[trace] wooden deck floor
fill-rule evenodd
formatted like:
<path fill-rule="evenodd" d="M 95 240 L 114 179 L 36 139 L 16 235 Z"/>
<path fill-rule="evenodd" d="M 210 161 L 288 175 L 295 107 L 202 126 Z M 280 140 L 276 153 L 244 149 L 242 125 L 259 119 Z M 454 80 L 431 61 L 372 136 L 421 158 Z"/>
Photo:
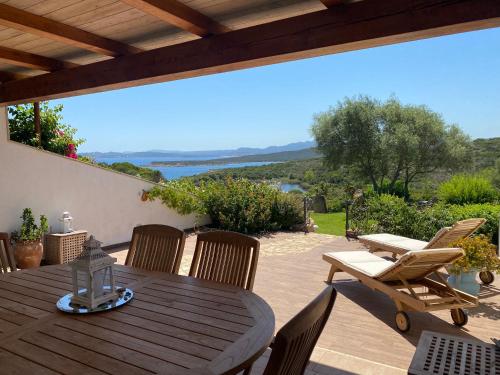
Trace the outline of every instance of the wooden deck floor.
<path fill-rule="evenodd" d="M 338 297 L 330 319 L 319 341 L 313 357 L 309 373 L 314 374 L 404 374 L 408 368 L 420 335 L 424 329 L 477 338 L 489 342 L 491 337 L 500 338 L 500 284 L 498 276 L 493 286 L 482 288 L 480 306 L 469 311 L 469 324 L 461 329 L 452 324 L 449 312 L 423 313 L 409 313 L 413 328 L 406 334 L 401 334 L 395 327 L 394 320 L 395 308 L 393 302 L 381 293 L 372 291 L 345 273 L 337 273 L 333 281 L 338 291 Z M 363 249 L 358 242 L 331 236 L 329 240 L 320 242 L 306 251 L 264 256 L 259 259 L 254 291 L 266 300 L 274 310 L 276 317 L 276 328 L 281 327 L 324 288 L 329 266 L 320 258 L 324 252 Z M 186 257 L 190 257 L 194 241 L 187 241 Z M 265 363 L 265 357 L 255 366 L 255 373 L 259 373 Z M 301 246 L 305 246 L 304 241 L 298 240 Z"/>

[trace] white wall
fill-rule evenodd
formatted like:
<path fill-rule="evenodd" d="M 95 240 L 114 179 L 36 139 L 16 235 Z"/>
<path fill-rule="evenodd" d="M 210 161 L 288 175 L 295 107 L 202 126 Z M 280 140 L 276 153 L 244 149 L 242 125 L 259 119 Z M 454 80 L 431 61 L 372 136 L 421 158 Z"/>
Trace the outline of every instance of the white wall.
<path fill-rule="evenodd" d="M 207 223 L 207 217 L 196 222 L 195 215 L 182 216 L 158 202 L 142 202 L 140 198 L 143 189 L 148 190 L 154 185 L 143 180 L 90 165 L 8 140 L 7 116 L 5 107 L 0 107 L 0 232 L 11 232 L 19 228 L 21 211 L 26 207 L 32 208 L 36 217 L 43 213 L 47 216 L 53 231 L 58 231 L 58 219 L 63 211 L 69 211 L 74 218 L 73 227 L 77 229 L 86 229 L 106 246 L 129 241 L 133 227 L 139 224 L 161 223 L 184 229 Z"/>

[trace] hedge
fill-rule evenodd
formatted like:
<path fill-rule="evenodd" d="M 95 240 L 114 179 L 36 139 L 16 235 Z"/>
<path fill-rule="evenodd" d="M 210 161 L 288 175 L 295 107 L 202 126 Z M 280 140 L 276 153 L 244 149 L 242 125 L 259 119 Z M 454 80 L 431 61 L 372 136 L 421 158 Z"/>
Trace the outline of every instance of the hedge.
<path fill-rule="evenodd" d="M 488 221 L 478 230 L 478 234 L 483 234 L 498 245 L 498 226 L 500 214 L 500 204 L 483 204 L 453 205 L 440 203 L 430 207 L 420 208 L 414 205 L 405 203 L 403 199 L 389 195 L 382 195 L 378 197 L 373 197 L 363 201 L 359 201 L 353 206 L 352 215 L 352 227 L 364 234 L 373 233 L 390 233 L 426 241 L 430 240 L 440 228 L 453 225 L 456 221 L 477 217 L 484 218 Z"/>

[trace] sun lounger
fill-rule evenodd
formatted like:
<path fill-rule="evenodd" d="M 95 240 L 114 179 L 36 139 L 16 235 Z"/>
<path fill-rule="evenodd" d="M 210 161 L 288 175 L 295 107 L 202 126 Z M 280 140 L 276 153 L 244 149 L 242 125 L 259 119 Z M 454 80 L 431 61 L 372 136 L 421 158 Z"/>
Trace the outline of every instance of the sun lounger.
<path fill-rule="evenodd" d="M 371 252 L 383 251 L 392 252 L 394 256 L 404 254 L 409 251 L 449 247 L 452 243 L 469 236 L 473 233 L 487 221 L 482 218 L 474 218 L 461 221 L 457 221 L 452 227 L 446 227 L 439 230 L 433 238 L 429 242 L 417 240 L 401 236 L 384 233 L 358 236 L 360 242 L 368 247 Z"/>
<path fill-rule="evenodd" d="M 397 255 L 401 255 L 409 251 L 429 249 L 446 247 L 455 242 L 472 234 L 487 221 L 482 218 L 473 218 L 461 221 L 457 221 L 452 227 L 446 227 L 439 230 L 433 238 L 429 242 L 417 240 L 401 236 L 384 233 L 358 236 L 360 242 L 369 248 L 370 252 L 380 252 L 384 251 L 391 252 L 395 259 Z M 494 274 L 488 271 L 484 271 L 479 274 L 481 281 L 486 285 L 491 284 L 494 280 Z"/>
<path fill-rule="evenodd" d="M 463 309 L 478 305 L 478 298 L 451 287 L 438 271 L 442 267 L 452 263 L 464 255 L 463 250 L 454 248 L 409 251 L 396 261 L 392 262 L 366 251 L 356 251 L 334 252 L 323 254 L 323 259 L 332 265 L 328 279 L 331 283 L 335 272 L 345 272 L 353 276 L 370 288 L 384 293 L 394 301 L 397 307 L 396 324 L 400 331 L 404 332 L 410 329 L 410 321 L 406 311 L 426 312 L 440 310 L 451 310 L 452 321 L 457 325 L 462 326 L 467 323 L 467 315 Z M 434 275 L 435 279 L 430 279 L 430 275 Z"/>

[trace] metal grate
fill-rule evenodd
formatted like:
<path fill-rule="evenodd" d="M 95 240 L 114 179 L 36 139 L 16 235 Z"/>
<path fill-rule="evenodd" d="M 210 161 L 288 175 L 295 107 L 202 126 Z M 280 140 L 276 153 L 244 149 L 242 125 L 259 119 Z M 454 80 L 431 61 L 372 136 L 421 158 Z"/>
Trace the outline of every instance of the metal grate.
<path fill-rule="evenodd" d="M 409 374 L 416 375 L 500 375 L 500 350 L 497 346 L 470 339 L 433 332 L 424 331 L 420 339 L 416 352 L 409 370 Z"/>

